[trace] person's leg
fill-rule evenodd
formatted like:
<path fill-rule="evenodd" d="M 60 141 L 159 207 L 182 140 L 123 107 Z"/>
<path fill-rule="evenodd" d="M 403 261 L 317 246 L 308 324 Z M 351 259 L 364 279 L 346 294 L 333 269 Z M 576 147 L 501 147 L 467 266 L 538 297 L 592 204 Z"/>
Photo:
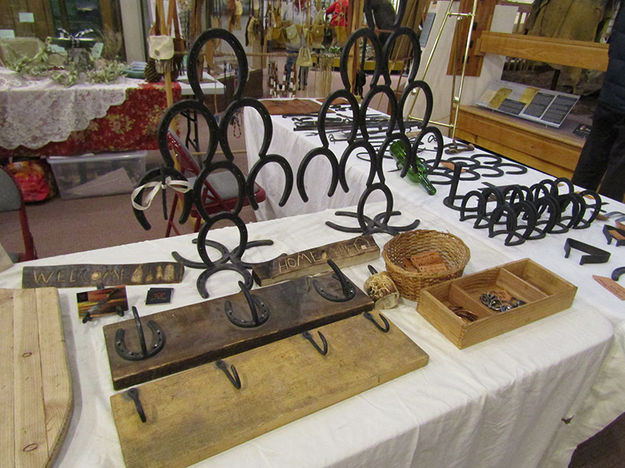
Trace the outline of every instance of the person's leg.
<path fill-rule="evenodd" d="M 286 77 L 285 82 L 286 80 L 287 87 L 291 80 L 291 75 L 297 56 L 297 52 L 292 49 L 286 48 L 287 56 L 285 69 Z"/>
<path fill-rule="evenodd" d="M 609 159 L 604 179 L 599 190 L 600 194 L 608 197 L 620 202 L 622 202 L 625 194 L 625 115 L 621 114 L 617 114 L 619 118 L 613 127 L 617 133 L 617 136 L 613 143 L 609 153 Z"/>
<path fill-rule="evenodd" d="M 611 148 L 613 143 L 617 137 L 617 131 L 614 127 L 615 114 L 604 107 L 598 102 L 593 118 L 592 129 L 583 148 L 572 179 L 573 184 L 592 190 L 597 190 L 603 176 L 607 167 Z"/>

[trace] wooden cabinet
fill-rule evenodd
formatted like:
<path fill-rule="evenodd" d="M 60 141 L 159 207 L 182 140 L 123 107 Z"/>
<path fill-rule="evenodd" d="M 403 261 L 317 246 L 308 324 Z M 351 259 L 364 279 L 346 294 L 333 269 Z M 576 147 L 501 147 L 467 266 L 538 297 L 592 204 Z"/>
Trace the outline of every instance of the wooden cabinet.
<path fill-rule="evenodd" d="M 585 140 L 568 132 L 564 133 L 558 130 L 508 116 L 475 106 L 461 106 L 459 110 L 456 137 L 474 144 L 557 177 L 572 177 L 576 165 Z"/>

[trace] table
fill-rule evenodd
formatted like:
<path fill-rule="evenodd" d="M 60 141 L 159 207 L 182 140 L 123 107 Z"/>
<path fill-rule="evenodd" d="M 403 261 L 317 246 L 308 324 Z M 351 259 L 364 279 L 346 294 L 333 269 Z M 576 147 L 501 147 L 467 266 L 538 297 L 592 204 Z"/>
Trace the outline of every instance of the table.
<path fill-rule="evenodd" d="M 164 83 L 147 83 L 143 80 L 123 77 L 110 84 L 77 84 L 68 88 L 55 83 L 51 79 L 37 80 L 28 80 L 9 70 L 0 68 L 0 158 L 19 156 L 49 156 L 56 155 L 69 156 L 90 153 L 147 150 L 157 150 L 156 131 L 163 113 L 168 108 Z M 174 101 L 192 97 L 193 91 L 183 75 L 180 80 L 172 83 Z M 210 76 L 206 76 L 201 85 L 206 94 L 223 94 L 225 86 Z"/>
<path fill-rule="evenodd" d="M 398 173 L 388 171 L 394 169 L 394 163 L 386 159 L 384 163 L 386 182 L 396 199 L 410 204 L 423 218 L 424 213 L 434 214 L 449 225 L 449 230 L 457 235 L 477 237 L 499 254 L 517 259 L 529 257 L 579 287 L 577 298 L 591 299 L 600 314 L 615 326 L 615 340 L 588 398 L 579 400 L 567 410 L 566 418 L 573 417 L 570 424 L 561 423 L 553 443 L 542 462 L 546 466 L 562 466 L 567 464 L 576 445 L 603 428 L 625 410 L 625 396 L 621 390 L 625 381 L 625 309 L 622 302 L 593 280 L 592 275 L 610 276 L 612 269 L 625 265 L 625 248 L 607 245 L 602 232 L 605 222 L 597 221 L 588 229 L 571 231 L 563 235 L 549 235 L 545 239 L 526 242 L 520 246 L 508 247 L 503 244 L 503 236 L 489 238 L 485 229 L 477 230 L 472 228 L 472 221 L 460 222 L 458 213 L 444 206 L 442 200 L 450 191 L 446 186 L 438 186 L 438 194 L 429 197 L 423 188 L 399 177 Z M 257 181 L 266 190 L 268 202 L 258 214 L 263 220 L 299 213 L 310 213 L 329 207 L 334 208 L 356 204 L 365 185 L 369 164 L 352 156 L 348 164 L 347 177 L 349 186 L 357 188 L 345 194 L 339 187 L 335 198 L 327 198 L 326 193 L 329 182 L 327 162 L 320 158 L 313 160 L 307 173 L 307 185 L 310 202 L 305 204 L 296 192 L 283 208 L 277 205 L 281 186 L 277 168 L 266 166 Z M 306 152 L 320 145 L 318 136 L 293 131 L 291 119 L 273 115 L 274 137 L 267 153 L 282 154 L 296 170 Z M 565 259 L 563 246 L 567 236 L 611 252 L 611 260 L 605 264 L 579 266 L 579 253 L 572 253 L 570 259 Z M 550 176 L 531 169 L 526 174 L 509 176 L 505 179 L 482 179 L 472 182 L 461 182 L 458 191 L 459 195 L 482 186 L 483 182 L 506 184 L 514 183 L 530 185 Z M 248 155 L 258 154 L 260 132 L 245 132 Z M 246 109 L 245 116 L 246 126 L 259 124 L 257 113 Z M 610 200 L 604 210 L 625 212 L 625 205 Z M 330 143 L 330 147 L 339 158 L 347 145 L 342 143 Z M 250 157 L 247 164 L 253 165 L 257 159 Z M 429 224 L 422 223 L 421 227 L 430 228 Z"/>
<path fill-rule="evenodd" d="M 423 368 L 303 418 L 206 460 L 199 466 L 289 466 L 536 466 L 547 449 L 564 415 L 588 391 L 613 340 L 613 328 L 580 293 L 570 309 L 460 351 L 415 311 L 415 302 L 402 300 L 400 306 L 383 314 L 427 352 L 431 361 Z M 83 289 L 59 289 L 62 316 L 73 383 L 75 407 L 67 438 L 59 454 L 56 466 L 121 466 L 122 457 L 108 401 L 113 392 L 101 326 L 121 320 L 114 316 L 82 324 L 78 318 L 75 294 Z M 274 246 L 250 249 L 243 259 L 254 262 L 270 259 L 282 252 L 291 252 L 351 237 L 328 228 L 323 221 L 333 218 L 333 209 L 320 212 L 249 224 L 250 240 L 273 238 Z M 46 265 L 76 263 L 124 263 L 168 260 L 168 251 L 177 250 L 187 258 L 197 258 L 193 234 L 31 261 L 22 265 Z M 176 285 L 172 304 L 165 306 L 142 306 L 148 286 L 128 286 L 129 305 L 137 305 L 143 315 L 201 301 L 194 284 L 200 270 L 186 270 L 181 284 Z M 464 272 L 469 274 L 513 259 L 507 251 L 500 252 L 472 231 L 462 238 L 471 250 L 471 259 Z M 427 210 L 401 199 L 396 205 L 403 213 L 397 223 L 407 223 L 417 215 L 425 228 L 456 231 L 456 226 Z M 212 295 L 219 296 L 238 291 L 236 273 L 226 272 L 208 283 Z M 0 287 L 15 288 L 20 286 L 22 263 L 0 274 Z M 212 231 L 209 237 L 232 247 L 237 234 L 233 226 Z M 343 270 L 356 284 L 362 285 L 369 274 L 365 264 Z M 375 240 L 381 248 L 391 236 L 376 233 Z M 372 263 L 378 270 L 385 269 L 381 258 Z M 381 209 L 382 205 L 374 203 L 372 209 Z"/>

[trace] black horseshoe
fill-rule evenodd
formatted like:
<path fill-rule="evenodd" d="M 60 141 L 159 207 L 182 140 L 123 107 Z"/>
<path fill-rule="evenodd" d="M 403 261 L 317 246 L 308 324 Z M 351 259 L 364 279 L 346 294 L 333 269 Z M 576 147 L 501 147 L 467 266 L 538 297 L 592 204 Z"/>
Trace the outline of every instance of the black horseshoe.
<path fill-rule="evenodd" d="M 444 148 L 444 142 L 442 134 L 440 130 L 436 127 L 431 126 L 429 127 L 424 127 L 419 134 L 416 139 L 413 145 L 413 151 L 416 157 L 418 154 L 418 147 L 425 135 L 431 134 L 436 141 L 436 155 L 434 160 L 429 160 L 424 162 L 428 168 L 428 175 L 432 173 L 435 169 L 437 169 L 441 161 Z"/>
<path fill-rule="evenodd" d="M 486 199 L 483 193 L 478 190 L 472 190 L 465 194 L 462 198 L 459 210 L 460 214 L 459 220 L 463 221 L 471 219 L 475 219 L 473 227 L 478 228 L 479 224 L 485 216 L 486 210 Z M 473 197 L 477 197 L 477 205 L 474 207 L 468 207 L 469 202 Z"/>
<path fill-rule="evenodd" d="M 267 153 L 273 136 L 273 129 L 271 116 L 264 105 L 259 101 L 253 98 L 245 97 L 231 103 L 224 112 L 219 125 L 219 131 L 221 148 L 226 158 L 231 161 L 235 158 L 230 147 L 228 139 L 228 127 L 235 113 L 239 110 L 245 107 L 250 107 L 256 110 L 260 116 L 264 127 L 264 131 L 263 140 L 258 154 L 261 157 Z"/>
<path fill-rule="evenodd" d="M 330 187 L 326 196 L 331 197 L 334 193 L 338 184 L 339 170 L 339 166 L 335 155 L 328 147 L 319 147 L 308 152 L 302 160 L 299 166 L 297 174 L 297 185 L 300 196 L 304 202 L 308 202 L 308 198 L 305 187 L 304 178 L 306 169 L 312 159 L 317 156 L 322 155 L 326 157 L 331 164 L 332 176 Z"/>
<path fill-rule="evenodd" d="M 382 56 L 386 64 L 388 64 L 395 42 L 401 36 L 408 36 L 412 44 L 412 60 L 411 69 L 408 76 L 407 81 L 409 84 L 414 82 L 420 64 L 421 56 L 421 49 L 419 39 L 417 35 L 413 29 L 406 27 L 397 27 L 393 31 L 387 39 L 382 49 Z"/>
<path fill-rule="evenodd" d="M 142 325 L 138 313 L 137 308 L 133 305 L 132 311 L 141 350 L 137 352 L 129 351 L 126 346 L 125 339 L 125 330 L 122 328 L 117 329 L 115 335 L 115 348 L 118 355 L 123 359 L 131 361 L 137 361 L 146 359 L 155 355 L 164 347 L 165 341 L 165 336 L 163 332 L 154 321 L 150 320 L 146 323 L 152 332 L 152 343 L 149 348 L 146 343 Z"/>
<path fill-rule="evenodd" d="M 161 182 L 165 177 L 169 176 L 175 181 L 188 181 L 179 171 L 171 167 L 160 167 L 148 171 L 142 178 L 138 184 L 137 187 L 144 185 L 149 182 L 156 181 Z M 190 190 L 183 194 L 183 206 L 181 215 L 178 222 L 182 224 L 187 220 L 191 210 L 193 202 L 193 192 Z M 145 230 L 150 230 L 151 226 L 145 215 L 145 210 L 139 210 L 133 207 L 133 212 L 137 220 Z M 142 199 L 143 189 L 134 198 L 135 203 L 140 204 Z"/>
<path fill-rule="evenodd" d="M 380 167 L 381 169 L 383 155 L 392 142 L 398 140 L 402 142 L 405 153 L 405 162 L 400 172 L 400 177 L 405 177 L 410 167 L 416 172 L 418 172 L 418 168 L 416 162 L 416 153 L 415 153 L 408 137 L 402 132 L 397 132 L 386 137 L 386 138 L 380 147 L 377 154 Z M 381 182 L 384 182 L 384 177 L 381 175 Z"/>
<path fill-rule="evenodd" d="M 211 163 L 204 167 L 198 176 L 194 184 L 193 192 L 195 205 L 197 210 L 204 220 L 208 220 L 211 216 L 205 209 L 203 200 L 204 190 L 209 190 L 205 185 L 209 176 L 214 170 L 220 169 L 224 169 L 232 174 L 236 181 L 238 189 L 237 196 L 237 200 L 236 204 L 230 212 L 236 215 L 241 211 L 246 193 L 246 183 L 244 175 L 238 167 L 229 161 L 220 161 Z"/>
<path fill-rule="evenodd" d="M 570 180 L 571 179 L 560 177 L 562 178 L 556 178 L 553 182 L 552 188 L 557 192 L 554 194 L 560 195 L 560 189 L 559 185 L 563 182 L 568 190 L 568 192 L 563 195 L 570 194 L 575 192 L 575 190 L 574 186 Z"/>
<path fill-rule="evenodd" d="M 317 124 L 318 135 L 321 140 L 323 148 L 329 146 L 325 125 L 327 114 L 333 102 L 337 99 L 342 98 L 347 100 L 352 112 L 352 117 L 350 135 L 347 141 L 351 142 L 356 138 L 358 131 L 358 126 L 360 111 L 359 105 L 354 95 L 345 89 L 339 89 L 329 95 L 323 103 L 318 113 Z"/>
<path fill-rule="evenodd" d="M 235 315 L 231 301 L 225 301 L 224 306 L 224 310 L 227 318 L 235 326 L 243 328 L 252 328 L 260 326 L 268 320 L 270 315 L 269 308 L 256 296 L 250 293 L 250 290 L 245 283 L 239 281 L 239 286 L 246 300 L 251 318 L 247 319 L 243 319 Z"/>
<path fill-rule="evenodd" d="M 234 264 L 225 263 L 223 264 L 216 265 L 206 269 L 199 275 L 196 281 L 196 287 L 201 297 L 205 299 L 209 298 L 210 296 L 206 287 L 206 283 L 211 276 L 216 273 L 222 271 L 233 271 L 239 273 L 244 280 L 244 283 L 249 290 L 253 287 L 253 277 L 246 269 L 241 266 Z"/>
<path fill-rule="evenodd" d="M 366 151 L 370 159 L 370 169 L 366 184 L 370 186 L 373 182 L 378 168 L 380 164 L 376 163 L 377 159 L 375 148 L 369 142 L 362 140 L 358 140 L 349 144 L 343 153 L 339 163 L 339 181 L 345 193 L 349 192 L 349 189 L 346 176 L 346 172 L 347 162 L 349 157 L 355 149 L 362 148 Z"/>
<path fill-rule="evenodd" d="M 386 77 L 387 64 L 383 64 L 381 46 L 374 32 L 368 28 L 360 28 L 352 33 L 348 38 L 346 43 L 343 48 L 340 60 L 340 71 L 341 79 L 345 89 L 349 91 L 351 88 L 347 68 L 349 62 L 351 50 L 360 38 L 371 41 L 375 54 L 375 67 L 373 76 L 369 86 L 373 87 L 376 86 L 380 76 L 383 73 Z M 387 83 L 387 85 L 390 81 L 390 77 Z"/>
<path fill-rule="evenodd" d="M 506 238 L 504 241 L 504 245 L 511 246 L 519 245 L 525 242 L 525 238 L 523 236 L 516 232 L 518 215 L 511 205 L 506 203 L 495 209 L 489 220 L 489 224 L 488 228 L 489 232 L 488 237 L 490 238 L 502 234 L 506 234 Z M 504 213 L 506 216 L 505 228 L 497 230 L 495 228 Z"/>
<path fill-rule="evenodd" d="M 560 220 L 560 214 L 559 205 L 556 199 L 551 196 L 544 196 L 534 201 L 534 203 L 539 217 L 536 223 L 538 235 L 534 238 L 539 239 L 550 233 Z M 546 220 L 542 220 L 542 216 L 546 211 L 549 216 Z M 542 229 L 539 228 L 544 225 Z"/>
<path fill-rule="evenodd" d="M 198 251 L 200 256 L 208 268 L 213 267 L 215 264 L 210 259 L 206 250 L 206 237 L 211 227 L 217 222 L 223 220 L 229 220 L 239 229 L 240 239 L 238 246 L 234 249 L 230 255 L 234 258 L 240 259 L 246 249 L 248 234 L 245 224 L 238 216 L 228 212 L 222 212 L 206 220 L 198 232 L 197 243 Z"/>
<path fill-rule="evenodd" d="M 368 108 L 371 101 L 376 95 L 381 93 L 386 95 L 391 109 L 388 122 L 387 135 L 390 135 L 394 130 L 398 120 L 403 120 L 397 118 L 397 112 L 398 106 L 395 94 L 389 86 L 383 85 L 372 85 L 369 91 L 363 99 L 360 107 L 359 120 L 359 124 L 362 135 L 365 140 L 369 139 L 368 129 L 366 123 L 366 117 Z"/>
<path fill-rule="evenodd" d="M 590 190 L 584 190 L 579 194 L 585 206 L 586 210 L 592 209 L 591 215 L 587 218 L 582 217 L 579 222 L 577 226 L 578 229 L 588 228 L 594 220 L 599 216 L 601 210 L 602 202 L 601 196 L 597 192 Z M 595 203 L 591 206 L 587 201 L 587 196 L 593 198 Z"/>
<path fill-rule="evenodd" d="M 229 44 L 236 55 L 238 67 L 237 74 L 237 87 L 232 97 L 233 101 L 239 100 L 247 83 L 248 75 L 248 64 L 246 54 L 241 44 L 234 35 L 223 29 L 213 28 L 207 30 L 200 34 L 193 44 L 189 52 L 187 70 L 188 79 L 196 99 L 200 102 L 204 101 L 205 96 L 201 88 L 197 67 L 198 58 L 205 44 L 209 41 L 215 39 L 219 39 L 223 40 Z"/>
<path fill-rule="evenodd" d="M 189 111 L 198 113 L 202 115 L 208 127 L 209 142 L 204 159 L 207 162 L 211 160 L 214 155 L 217 148 L 218 140 L 218 125 L 212 113 L 200 102 L 191 99 L 187 99 L 176 103 L 167 109 L 160 121 L 157 133 L 159 149 L 166 165 L 173 168 L 175 164 L 174 160 L 169 149 L 168 136 L 169 127 L 171 123 L 177 115 Z"/>
<path fill-rule="evenodd" d="M 345 302 L 355 297 L 356 292 L 355 287 L 351 281 L 347 278 L 333 260 L 329 259 L 327 262 L 334 272 L 333 277 L 340 283 L 342 295 L 341 296 L 330 293 L 323 288 L 317 278 L 312 278 L 312 284 L 319 295 L 329 301 L 336 302 Z"/>
<path fill-rule="evenodd" d="M 625 274 L 625 266 L 623 267 L 619 267 L 613 270 L 611 274 L 611 279 L 615 281 L 619 281 L 620 277 L 624 274 Z"/>
<path fill-rule="evenodd" d="M 293 187 L 293 175 L 291 167 L 287 160 L 282 156 L 275 154 L 261 156 L 249 172 L 246 184 L 246 191 L 250 205 L 254 210 L 258 209 L 258 204 L 255 197 L 254 190 L 255 181 L 260 171 L 266 164 L 273 163 L 278 163 L 283 170 L 285 177 L 285 184 L 281 198 L 278 204 L 282 207 L 285 205 L 289 198 Z"/>
<path fill-rule="evenodd" d="M 377 183 L 367 187 L 360 198 L 357 207 L 357 216 L 358 222 L 363 232 L 367 232 L 371 228 L 373 228 L 373 222 L 368 225 L 365 222 L 364 209 L 368 198 L 371 193 L 377 190 L 381 190 L 385 194 L 386 200 L 386 209 L 384 213 L 384 218 L 382 222 L 383 225 L 387 225 L 391 215 L 393 207 L 393 197 L 389 187 L 382 183 Z"/>
<path fill-rule="evenodd" d="M 526 240 L 531 240 L 541 238 L 543 233 L 539 232 L 536 236 L 531 234 L 536 230 L 538 215 L 535 205 L 529 201 L 523 200 L 512 205 L 514 210 L 517 214 L 517 219 L 523 215 L 522 219 L 526 220 L 527 224 L 524 228 L 524 232 L 520 235 Z M 517 221 L 516 226 L 517 231 L 519 226 Z M 522 224 L 520 227 L 523 228 Z"/>
<path fill-rule="evenodd" d="M 422 131 L 428 126 L 433 109 L 433 93 L 430 86 L 424 81 L 418 80 L 408 83 L 406 86 L 399 101 L 398 106 L 402 116 L 403 116 L 403 111 L 408 98 L 414 89 L 419 88 L 424 94 L 426 102 L 426 106 L 422 121 L 420 119 Z M 399 127 L 402 132 L 406 131 L 403 118 L 397 120 Z"/>

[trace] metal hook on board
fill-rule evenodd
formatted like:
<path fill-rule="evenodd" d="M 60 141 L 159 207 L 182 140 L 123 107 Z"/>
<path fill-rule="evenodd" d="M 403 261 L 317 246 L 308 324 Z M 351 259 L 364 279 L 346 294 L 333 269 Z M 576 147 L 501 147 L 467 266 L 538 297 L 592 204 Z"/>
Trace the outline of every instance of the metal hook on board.
<path fill-rule="evenodd" d="M 380 318 L 384 325 L 380 325 L 370 312 L 364 312 L 363 315 L 366 319 L 370 320 L 378 329 L 384 333 L 385 333 L 389 332 L 390 328 L 390 324 L 386 318 L 383 314 L 379 313 L 378 314 Z"/>
<path fill-rule="evenodd" d="M 231 365 L 229 370 L 227 363 L 221 359 L 216 361 L 216 367 L 224 372 L 228 379 L 236 389 L 241 389 L 241 381 L 235 366 Z"/>
<path fill-rule="evenodd" d="M 319 295 L 328 300 L 335 302 L 342 302 L 350 300 L 355 296 L 356 292 L 354 285 L 343 273 L 333 260 L 328 259 L 327 263 L 331 267 L 335 274 L 333 275 L 339 282 L 341 286 L 342 296 L 333 294 L 324 289 L 319 283 L 318 279 L 313 279 L 313 286 Z"/>
<path fill-rule="evenodd" d="M 135 405 L 136 410 L 142 422 L 145 423 L 147 420 L 146 416 L 139 397 L 139 390 L 136 388 L 129 388 L 126 393 L 133 401 Z"/>
<path fill-rule="evenodd" d="M 243 319 L 235 315 L 230 301 L 226 301 L 224 305 L 226 315 L 232 324 L 245 328 L 251 328 L 259 326 L 266 322 L 269 318 L 270 314 L 269 308 L 256 296 L 250 293 L 248 286 L 239 280 L 239 286 L 245 298 L 251 315 L 251 319 Z"/>
<path fill-rule="evenodd" d="M 115 349 L 119 356 L 126 360 L 134 361 L 143 360 L 155 355 L 164 347 L 165 341 L 165 335 L 155 322 L 151 320 L 147 322 L 148 327 L 152 330 L 152 343 L 148 349 L 146 342 L 143 327 L 136 307 L 132 306 L 132 311 L 139 342 L 141 349 L 139 352 L 133 352 L 128 350 L 125 341 L 125 330 L 122 328 L 117 329 L 115 336 Z"/>
<path fill-rule="evenodd" d="M 319 346 L 309 331 L 302 332 L 303 337 L 308 340 L 319 353 L 324 356 L 328 354 L 328 344 L 326 339 L 321 332 L 317 332 L 322 342 L 322 346 Z"/>

